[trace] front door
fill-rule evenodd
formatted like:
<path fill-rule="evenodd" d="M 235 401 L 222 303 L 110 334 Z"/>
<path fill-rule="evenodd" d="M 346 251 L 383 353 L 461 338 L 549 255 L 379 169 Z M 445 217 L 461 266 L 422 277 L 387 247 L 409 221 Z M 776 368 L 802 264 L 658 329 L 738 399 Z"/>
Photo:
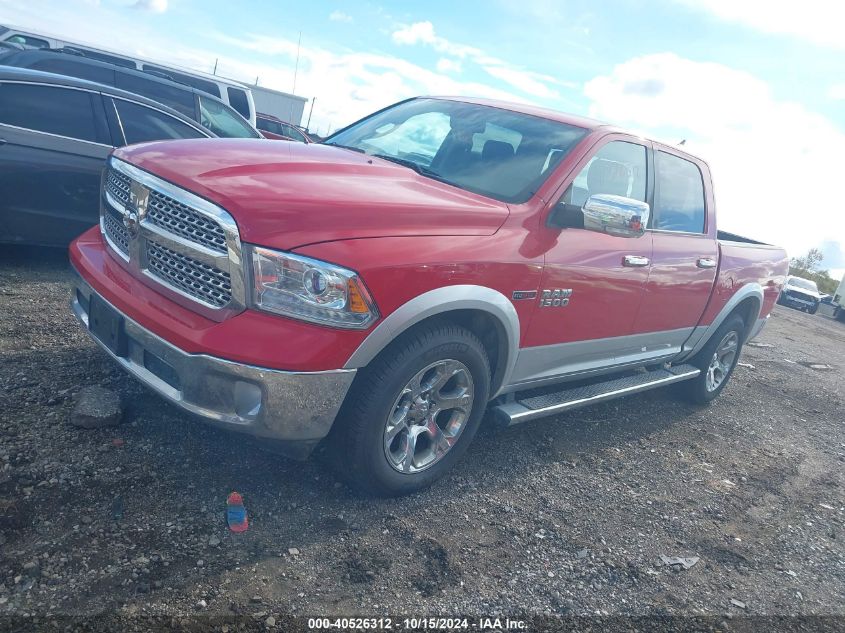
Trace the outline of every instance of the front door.
<path fill-rule="evenodd" d="M 640 356 L 644 351 L 639 341 L 630 337 L 649 275 L 649 264 L 652 253 L 652 235 L 648 231 L 641 238 L 620 237 L 581 228 L 563 228 L 541 227 L 541 231 L 554 232 L 553 245 L 545 254 L 545 265 L 536 308 L 513 375 L 513 382 L 528 383 L 564 374 L 591 371 L 627 362 Z M 577 213 L 592 194 L 611 194 L 646 201 L 649 187 L 647 146 L 630 140 L 614 140 L 603 143 L 587 158 L 574 179 L 566 188 L 558 203 Z"/>

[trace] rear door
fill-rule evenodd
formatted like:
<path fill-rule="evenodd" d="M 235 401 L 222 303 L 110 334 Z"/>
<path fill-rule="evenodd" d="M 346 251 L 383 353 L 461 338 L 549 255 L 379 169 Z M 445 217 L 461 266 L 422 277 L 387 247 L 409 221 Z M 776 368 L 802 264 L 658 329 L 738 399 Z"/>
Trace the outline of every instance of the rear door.
<path fill-rule="evenodd" d="M 99 93 L 67 87 L 16 82 L 0 82 L 0 237 L 3 241 L 24 242 L 54 245 L 66 245 L 75 237 L 98 222 L 98 202 L 100 174 L 112 146 Z"/>
<path fill-rule="evenodd" d="M 677 352 L 699 322 L 711 294 L 718 270 L 719 252 L 716 237 L 715 214 L 709 170 L 706 165 L 668 147 L 655 145 L 655 174 L 654 211 L 651 221 L 653 244 L 652 264 L 642 304 L 635 325 L 635 331 L 657 333 L 668 353 Z"/>

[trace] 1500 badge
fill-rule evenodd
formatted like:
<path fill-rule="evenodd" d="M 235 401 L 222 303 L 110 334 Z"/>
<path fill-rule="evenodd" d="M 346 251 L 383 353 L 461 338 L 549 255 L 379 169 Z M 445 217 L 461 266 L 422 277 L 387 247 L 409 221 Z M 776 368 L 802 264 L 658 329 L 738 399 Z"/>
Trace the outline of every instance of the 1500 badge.
<path fill-rule="evenodd" d="M 542 291 L 540 299 L 540 307 L 565 307 L 569 304 L 572 293 L 572 289 L 546 289 Z"/>

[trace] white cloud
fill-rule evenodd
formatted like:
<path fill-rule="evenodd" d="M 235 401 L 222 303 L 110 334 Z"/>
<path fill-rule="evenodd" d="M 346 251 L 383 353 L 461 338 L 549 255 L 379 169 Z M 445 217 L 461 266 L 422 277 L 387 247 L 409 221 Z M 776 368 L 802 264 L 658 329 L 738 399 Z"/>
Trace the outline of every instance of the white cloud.
<path fill-rule="evenodd" d="M 353 18 L 349 15 L 339 10 L 335 10 L 330 13 L 329 18 L 332 21 L 349 23 L 353 22 Z"/>
<path fill-rule="evenodd" d="M 444 73 L 451 73 L 449 72 L 459 73 L 462 71 L 462 67 L 461 62 L 457 61 L 447 58 L 440 58 L 436 64 L 436 68 L 439 72 Z"/>
<path fill-rule="evenodd" d="M 791 0 L 675 0 L 695 10 L 705 11 L 723 20 L 739 23 L 766 33 L 794 36 L 822 46 L 845 49 L 845 39 L 842 32 L 842 26 L 845 22 L 845 3 L 838 0 L 805 0 L 798 2 Z"/>
<path fill-rule="evenodd" d="M 168 10 L 169 0 L 136 0 L 133 6 L 135 8 L 145 10 L 154 13 L 163 13 Z"/>
<path fill-rule="evenodd" d="M 441 53 L 477 64 L 484 72 L 517 90 L 536 98 L 547 99 L 559 99 L 560 95 L 552 86 L 574 87 L 571 83 L 559 81 L 552 77 L 516 67 L 475 47 L 453 42 L 436 34 L 433 24 L 429 20 L 404 26 L 392 32 L 392 38 L 395 43 L 401 45 L 426 45 Z M 449 66 L 450 60 L 443 58 L 438 62 L 438 70 L 445 72 L 452 70 Z"/>
<path fill-rule="evenodd" d="M 674 143 L 687 138 L 685 148 L 707 160 L 713 170 L 721 228 L 785 246 L 793 256 L 832 238 L 841 241 L 845 233 L 845 213 L 830 200 L 841 177 L 841 147 L 845 146 L 845 133 L 829 120 L 795 103 L 775 100 L 767 84 L 753 75 L 718 64 L 695 62 L 668 52 L 635 58 L 616 66 L 609 75 L 597 77 L 585 85 L 585 95 L 591 100 L 590 115 L 636 128 Z"/>
<path fill-rule="evenodd" d="M 835 100 L 845 100 L 845 83 L 838 83 L 830 86 L 827 93 L 829 98 Z"/>

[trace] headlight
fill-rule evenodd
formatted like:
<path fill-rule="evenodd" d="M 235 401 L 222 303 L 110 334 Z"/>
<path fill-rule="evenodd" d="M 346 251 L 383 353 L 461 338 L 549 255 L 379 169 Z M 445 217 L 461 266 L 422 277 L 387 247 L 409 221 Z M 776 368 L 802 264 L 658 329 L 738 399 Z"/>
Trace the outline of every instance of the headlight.
<path fill-rule="evenodd" d="M 377 309 L 363 283 L 353 271 L 306 257 L 255 246 L 248 246 L 251 256 L 253 280 L 252 305 L 258 309 L 313 322 L 338 327 L 364 329 L 378 317 Z"/>

